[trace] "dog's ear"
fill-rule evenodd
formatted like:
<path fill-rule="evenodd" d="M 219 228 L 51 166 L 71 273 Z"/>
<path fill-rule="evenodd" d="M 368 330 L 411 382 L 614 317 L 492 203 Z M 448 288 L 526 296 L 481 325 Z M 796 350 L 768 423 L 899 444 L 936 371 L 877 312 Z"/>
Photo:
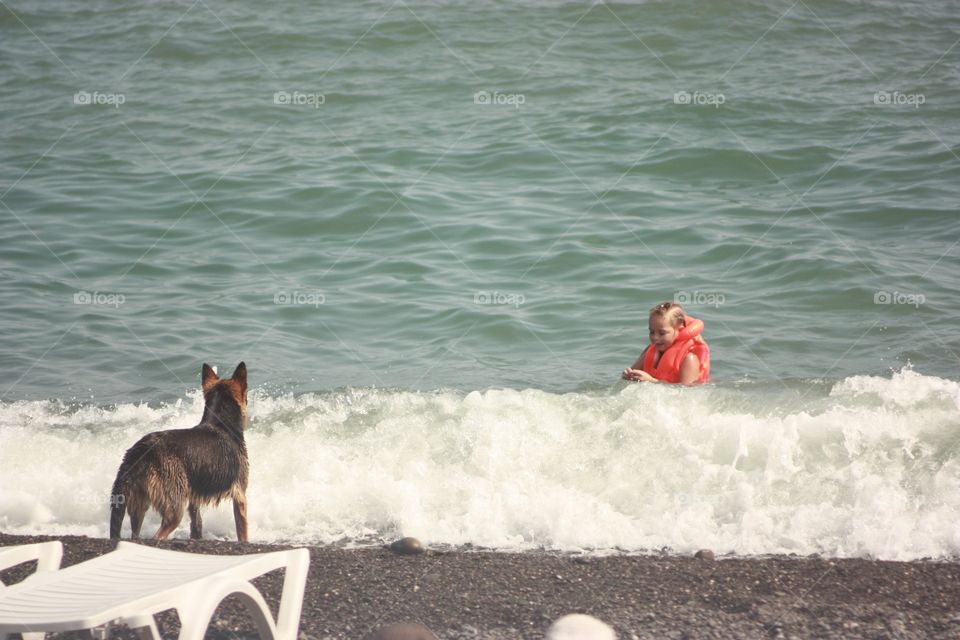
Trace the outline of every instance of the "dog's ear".
<path fill-rule="evenodd" d="M 202 390 L 205 392 L 219 380 L 218 376 L 210 365 L 203 363 L 202 368 Z"/>
<path fill-rule="evenodd" d="M 239 383 L 242 387 L 244 391 L 246 391 L 247 385 L 247 371 L 245 363 L 241 362 L 236 368 L 233 373 L 231 379 Z"/>

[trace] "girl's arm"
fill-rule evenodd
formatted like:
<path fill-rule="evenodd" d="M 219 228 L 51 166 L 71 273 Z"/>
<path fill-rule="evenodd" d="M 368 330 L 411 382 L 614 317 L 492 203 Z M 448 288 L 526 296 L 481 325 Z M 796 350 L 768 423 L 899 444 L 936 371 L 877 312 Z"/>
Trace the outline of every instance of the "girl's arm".
<path fill-rule="evenodd" d="M 648 345 L 642 352 L 636 362 L 629 368 L 634 369 L 642 369 L 643 364 L 647 350 L 651 347 Z"/>
<path fill-rule="evenodd" d="M 621 377 L 625 380 L 640 381 L 646 381 L 653 380 L 652 377 L 642 371 L 642 368 L 646 353 L 649 348 L 649 344 L 641 354 L 634 364 L 630 367 L 624 370 Z"/>
<path fill-rule="evenodd" d="M 700 362 L 698 357 L 695 354 L 691 353 L 684 358 L 680 368 L 680 376 L 679 383 L 684 384 L 692 384 L 696 382 L 700 371 Z"/>

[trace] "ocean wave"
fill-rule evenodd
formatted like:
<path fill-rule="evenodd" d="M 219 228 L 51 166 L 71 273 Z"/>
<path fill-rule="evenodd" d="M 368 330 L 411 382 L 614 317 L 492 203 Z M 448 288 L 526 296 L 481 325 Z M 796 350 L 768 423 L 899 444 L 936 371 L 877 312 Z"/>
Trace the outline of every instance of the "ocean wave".
<path fill-rule="evenodd" d="M 422 393 L 376 389 L 349 389 L 300 395 L 254 391 L 247 437 L 251 460 L 251 538 L 256 540 L 362 544 L 402 535 L 416 535 L 429 544 L 472 544 L 507 550 L 541 549 L 642 552 L 667 547 L 683 553 L 701 547 L 743 554 L 793 553 L 904 559 L 956 557 L 960 552 L 960 438 L 954 433 L 960 411 L 960 383 L 903 369 L 889 377 L 855 376 L 833 381 L 805 380 L 792 383 L 734 383 L 690 389 L 649 385 L 627 385 L 559 394 L 536 390 L 437 391 Z M 145 432 L 194 425 L 203 408 L 199 392 L 171 403 L 98 406 L 60 401 L 23 401 L 0 404 L 0 528 L 11 533 L 106 535 L 109 488 L 123 452 Z M 207 536 L 231 538 L 232 522 L 228 505 L 207 514 Z M 150 532 L 158 520 L 151 512 L 145 526 Z"/>

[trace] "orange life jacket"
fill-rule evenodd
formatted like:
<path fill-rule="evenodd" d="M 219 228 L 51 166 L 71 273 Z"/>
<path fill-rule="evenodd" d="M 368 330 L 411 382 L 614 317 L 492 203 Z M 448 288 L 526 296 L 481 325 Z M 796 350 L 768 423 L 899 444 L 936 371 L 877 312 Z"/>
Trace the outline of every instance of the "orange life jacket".
<path fill-rule="evenodd" d="M 680 331 L 675 340 L 662 354 L 655 368 L 653 363 L 656 355 L 656 349 L 652 344 L 647 348 L 643 363 L 642 370 L 659 380 L 671 383 L 678 383 L 680 379 L 680 369 L 684 360 L 689 353 L 693 353 L 698 357 L 700 364 L 700 371 L 695 383 L 704 383 L 709 381 L 710 362 L 709 357 L 709 346 L 701 336 L 704 326 L 702 321 L 687 316 L 685 325 Z"/>

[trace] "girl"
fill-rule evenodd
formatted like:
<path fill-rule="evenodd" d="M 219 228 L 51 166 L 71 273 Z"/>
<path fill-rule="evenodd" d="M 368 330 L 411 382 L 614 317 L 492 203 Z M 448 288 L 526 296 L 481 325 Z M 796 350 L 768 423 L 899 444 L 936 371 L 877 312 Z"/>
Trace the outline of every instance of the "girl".
<path fill-rule="evenodd" d="M 671 302 L 664 302 L 651 309 L 649 317 L 649 334 L 651 343 L 632 366 L 623 371 L 622 379 L 635 381 L 695 384 L 708 382 L 710 366 L 709 347 L 701 335 L 703 322 L 685 315 L 681 305 Z"/>

